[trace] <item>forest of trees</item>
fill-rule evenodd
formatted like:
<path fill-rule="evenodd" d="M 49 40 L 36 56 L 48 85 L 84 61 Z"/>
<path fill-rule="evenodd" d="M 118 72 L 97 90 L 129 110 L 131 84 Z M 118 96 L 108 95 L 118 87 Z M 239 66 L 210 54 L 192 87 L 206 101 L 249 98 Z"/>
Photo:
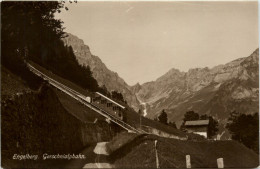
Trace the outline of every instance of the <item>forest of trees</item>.
<path fill-rule="evenodd" d="M 259 154 L 259 117 L 258 112 L 252 115 L 250 114 L 240 114 L 239 112 L 233 111 L 231 113 L 227 123 L 226 127 L 229 131 L 231 133 L 233 141 L 234 140 L 236 140 L 242 143 L 249 148 L 253 149 L 255 152 Z"/>
<path fill-rule="evenodd" d="M 124 103 L 127 104 L 127 103 L 123 96 L 120 92 L 116 91 L 112 91 L 111 94 L 111 98 Z"/>
<path fill-rule="evenodd" d="M 97 91 L 101 90 L 98 85 L 97 81 L 93 78 L 92 73 L 89 67 L 90 66 L 83 66 L 79 64 L 73 52 L 72 46 L 68 47 L 64 46 L 63 42 L 62 41 L 57 39 L 57 41 L 52 41 L 53 45 L 52 45 L 45 49 L 41 49 L 38 51 L 41 51 L 38 55 L 36 54 L 31 55 L 30 59 L 35 62 L 44 67 L 50 70 L 54 73 L 77 84 L 83 88 L 92 91 Z"/>
<path fill-rule="evenodd" d="M 14 73 L 23 78 L 31 88 L 37 88 L 42 81 L 42 80 L 27 69 L 25 61 L 30 60 L 40 65 L 54 73 L 90 91 L 98 91 L 113 99 L 126 103 L 126 102 L 121 93 L 116 91 L 109 92 L 104 85 L 99 87 L 97 82 L 92 75 L 92 73 L 89 66 L 81 65 L 78 62 L 74 54 L 72 47 L 65 46 L 61 38 L 66 36 L 62 21 L 54 18 L 54 14 L 61 11 L 62 8 L 67 8 L 64 1 L 56 1 L 46 2 L 42 1 L 36 2 L 31 1 L 29 2 L 3 2 L 2 5 L 2 64 Z"/>
<path fill-rule="evenodd" d="M 25 61 L 31 60 L 50 70 L 54 73 L 77 84 L 85 89 L 92 91 L 96 91 L 101 90 L 98 85 L 97 81 L 92 77 L 92 73 L 89 67 L 79 65 L 71 47 L 66 47 L 61 40 L 65 35 L 62 21 L 54 18 L 54 14 L 61 11 L 62 8 L 66 8 L 64 1 L 32 1 L 28 2 L 3 2 L 2 5 L 2 64 L 9 69 L 27 81 L 29 85 L 35 87 L 40 83 L 40 79 L 31 74 L 25 65 Z"/>
<path fill-rule="evenodd" d="M 167 125 L 168 123 L 168 116 L 164 109 L 163 109 L 161 113 L 158 117 L 159 122 L 160 122 Z"/>
<path fill-rule="evenodd" d="M 153 120 L 158 121 L 166 125 L 168 125 L 176 129 L 177 129 L 176 123 L 174 122 L 168 122 L 168 116 L 165 110 L 163 109 L 159 116 Z"/>

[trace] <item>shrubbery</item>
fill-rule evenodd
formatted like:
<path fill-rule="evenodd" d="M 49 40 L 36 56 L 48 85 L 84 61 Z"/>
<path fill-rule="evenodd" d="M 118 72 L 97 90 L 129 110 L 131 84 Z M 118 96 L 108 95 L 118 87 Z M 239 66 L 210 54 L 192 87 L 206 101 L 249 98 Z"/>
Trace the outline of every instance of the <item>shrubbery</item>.
<path fill-rule="evenodd" d="M 253 149 L 255 152 L 259 153 L 259 117 L 258 113 L 256 113 L 252 115 L 241 114 L 237 112 L 233 111 L 230 115 L 227 126 L 226 126 L 232 135 L 232 139 L 235 140 L 236 140 L 242 143 L 249 148 Z"/>

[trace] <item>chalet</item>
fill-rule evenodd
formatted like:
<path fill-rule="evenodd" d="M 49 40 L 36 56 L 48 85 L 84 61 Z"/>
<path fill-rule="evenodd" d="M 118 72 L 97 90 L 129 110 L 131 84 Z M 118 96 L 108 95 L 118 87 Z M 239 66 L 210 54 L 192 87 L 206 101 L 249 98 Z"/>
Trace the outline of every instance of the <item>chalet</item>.
<path fill-rule="evenodd" d="M 208 132 L 209 120 L 197 120 L 195 121 L 186 121 L 184 125 L 185 125 L 185 128 L 188 133 L 193 133 L 201 135 L 205 137 L 206 138 L 208 138 Z"/>

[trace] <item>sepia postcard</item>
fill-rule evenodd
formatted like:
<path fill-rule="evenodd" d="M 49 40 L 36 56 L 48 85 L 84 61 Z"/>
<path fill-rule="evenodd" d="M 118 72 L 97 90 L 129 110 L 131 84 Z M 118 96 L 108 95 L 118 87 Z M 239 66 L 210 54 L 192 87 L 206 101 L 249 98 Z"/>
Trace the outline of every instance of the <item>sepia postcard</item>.
<path fill-rule="evenodd" d="M 84 1 L 76 0 L 62 1 L 1 1 L 1 167 L 5 169 L 39 169 L 122 168 L 257 168 L 259 164 L 259 30 L 258 1 L 140 1 L 136 0 L 124 1 Z"/>

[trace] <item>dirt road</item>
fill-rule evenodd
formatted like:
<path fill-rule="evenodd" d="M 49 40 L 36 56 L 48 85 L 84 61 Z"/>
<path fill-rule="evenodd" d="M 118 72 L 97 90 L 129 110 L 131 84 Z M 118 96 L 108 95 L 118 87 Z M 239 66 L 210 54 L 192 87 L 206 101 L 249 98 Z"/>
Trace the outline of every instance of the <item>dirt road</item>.
<path fill-rule="evenodd" d="M 106 150 L 106 142 L 101 142 L 94 145 L 92 145 L 83 150 L 83 151 L 80 153 L 85 155 L 86 159 L 82 160 L 83 159 L 76 159 L 69 162 L 65 167 L 66 168 L 112 168 L 113 166 L 109 164 L 107 158 L 108 154 Z"/>

